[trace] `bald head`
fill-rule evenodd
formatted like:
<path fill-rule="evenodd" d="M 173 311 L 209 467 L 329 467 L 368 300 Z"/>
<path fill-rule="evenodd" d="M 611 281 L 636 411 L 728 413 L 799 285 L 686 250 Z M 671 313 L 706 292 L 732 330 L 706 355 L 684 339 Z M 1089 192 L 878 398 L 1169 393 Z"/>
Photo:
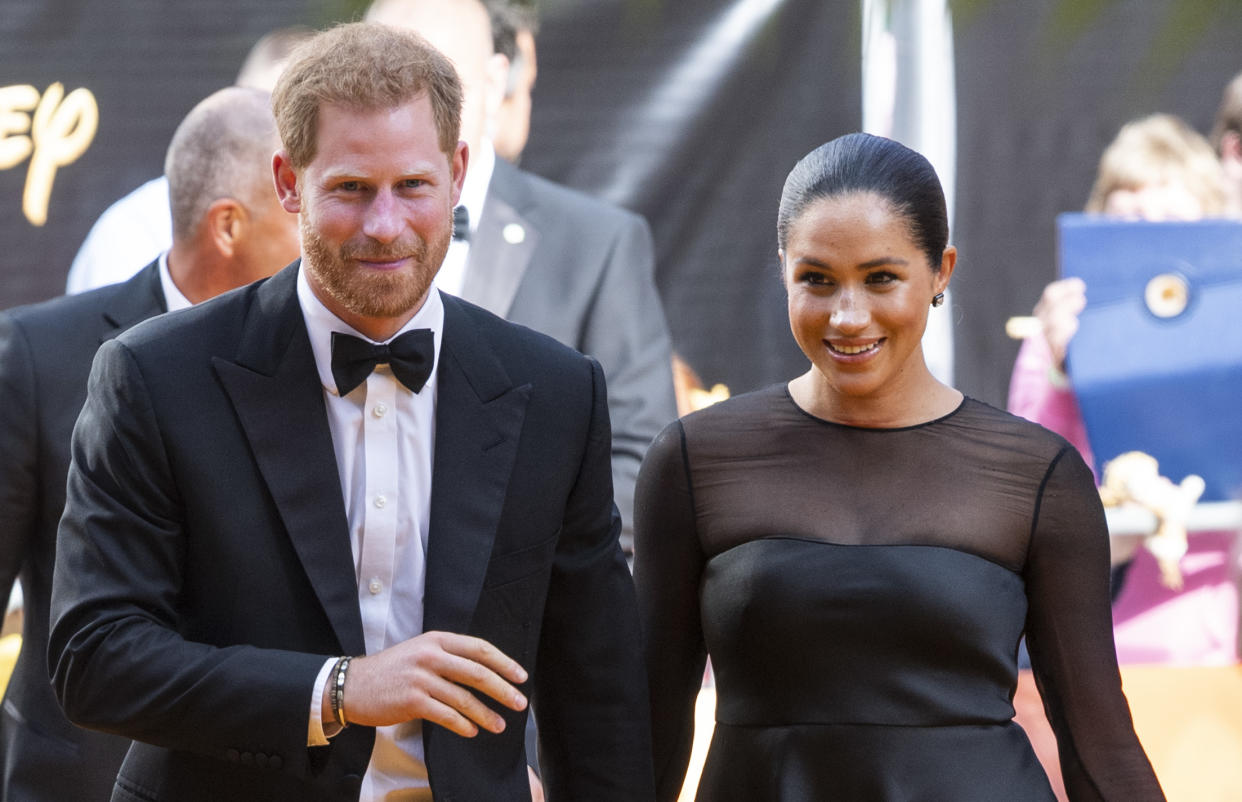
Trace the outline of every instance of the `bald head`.
<path fill-rule="evenodd" d="M 496 112 L 503 97 L 508 68 L 508 59 L 494 52 L 490 14 L 480 0 L 375 0 L 366 14 L 366 20 L 412 30 L 422 36 L 452 61 L 462 82 L 464 94 L 461 137 L 475 150 L 484 137 L 490 136 Z"/>
<path fill-rule="evenodd" d="M 221 198 L 234 198 L 248 206 L 256 205 L 268 195 L 274 196 L 270 167 L 271 159 L 279 144 L 268 93 L 257 89 L 230 87 L 210 95 L 191 110 L 175 131 L 166 155 L 165 170 L 169 184 L 174 240 L 192 239 L 212 203 Z"/>

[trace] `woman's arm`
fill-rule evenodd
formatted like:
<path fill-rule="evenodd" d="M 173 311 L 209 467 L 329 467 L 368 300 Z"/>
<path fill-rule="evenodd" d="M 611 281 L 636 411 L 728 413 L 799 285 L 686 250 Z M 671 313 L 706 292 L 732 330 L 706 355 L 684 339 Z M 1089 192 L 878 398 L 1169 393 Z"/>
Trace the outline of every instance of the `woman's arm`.
<path fill-rule="evenodd" d="M 1071 800 L 1164 800 L 1163 793 L 1133 729 L 1129 708 L 1122 691 L 1112 632 L 1109 587 L 1109 539 L 1103 511 L 1090 471 L 1077 452 L 1067 444 L 1048 467 L 1038 498 L 1024 578 L 1028 595 L 1027 640 L 1035 675 L 1049 720 L 1057 736 L 1064 780 Z"/>
<path fill-rule="evenodd" d="M 694 731 L 694 707 L 703 674 L 706 655 L 700 621 L 699 586 L 704 560 L 696 528 L 693 494 L 684 431 L 680 422 L 673 422 L 657 438 L 644 458 L 635 489 L 635 578 L 646 646 L 646 661 L 651 701 L 654 763 L 658 800 L 675 800 L 680 792 L 691 750 Z"/>

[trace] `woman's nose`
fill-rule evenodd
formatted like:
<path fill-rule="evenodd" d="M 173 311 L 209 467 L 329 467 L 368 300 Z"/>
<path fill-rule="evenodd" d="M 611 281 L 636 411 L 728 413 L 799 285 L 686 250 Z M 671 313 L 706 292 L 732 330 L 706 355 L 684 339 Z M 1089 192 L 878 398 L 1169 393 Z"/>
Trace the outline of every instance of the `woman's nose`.
<path fill-rule="evenodd" d="M 838 304 L 831 314 L 830 319 L 830 326 L 844 333 L 851 333 L 858 332 L 866 328 L 870 321 L 869 311 L 865 304 L 859 303 L 857 299 L 852 292 L 841 293 Z"/>

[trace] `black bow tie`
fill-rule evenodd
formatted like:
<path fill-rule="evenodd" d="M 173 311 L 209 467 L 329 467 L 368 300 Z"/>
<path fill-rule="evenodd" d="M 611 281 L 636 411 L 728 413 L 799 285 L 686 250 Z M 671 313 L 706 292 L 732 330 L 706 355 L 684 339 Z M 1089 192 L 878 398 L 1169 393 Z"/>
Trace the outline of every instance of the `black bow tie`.
<path fill-rule="evenodd" d="M 339 332 L 331 332 L 332 372 L 339 394 L 343 397 L 364 382 L 377 364 L 388 364 L 395 377 L 411 391 L 418 393 L 430 377 L 434 360 L 434 335 L 430 329 L 417 329 L 402 334 L 387 344 L 373 344 L 357 337 Z"/>
<path fill-rule="evenodd" d="M 468 242 L 470 238 L 469 219 L 468 209 L 460 204 L 453 209 L 453 239 Z"/>

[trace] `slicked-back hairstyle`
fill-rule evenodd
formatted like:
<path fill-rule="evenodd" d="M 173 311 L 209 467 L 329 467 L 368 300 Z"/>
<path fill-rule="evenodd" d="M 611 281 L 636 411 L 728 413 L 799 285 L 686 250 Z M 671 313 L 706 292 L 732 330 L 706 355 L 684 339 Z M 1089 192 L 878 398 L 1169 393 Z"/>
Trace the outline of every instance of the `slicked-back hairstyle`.
<path fill-rule="evenodd" d="M 1210 142 L 1215 151 L 1220 155 L 1221 141 L 1226 132 L 1232 132 L 1242 137 L 1242 73 L 1238 73 L 1229 83 L 1224 90 L 1222 98 L 1210 136 Z"/>
<path fill-rule="evenodd" d="M 1108 196 L 1115 190 L 1130 189 L 1170 182 L 1179 183 L 1198 200 L 1205 216 L 1223 216 L 1229 209 L 1228 191 L 1225 176 L 1216 153 L 1203 137 L 1180 118 L 1169 114 L 1154 114 L 1125 124 L 1102 154 L 1095 182 L 1084 211 L 1098 213 L 1105 211 Z"/>
<path fill-rule="evenodd" d="M 257 89 L 230 87 L 212 94 L 194 107 L 176 129 L 166 154 L 164 169 L 168 179 L 174 238 L 180 240 L 191 238 L 201 223 L 209 206 L 220 198 L 232 198 L 251 208 L 262 191 L 274 193 L 271 175 L 271 160 L 278 141 L 268 93 Z"/>
<path fill-rule="evenodd" d="M 926 255 L 933 271 L 940 271 L 943 253 L 948 243 L 948 223 L 946 203 L 941 184 L 930 162 L 920 154 L 890 139 L 863 133 L 854 133 L 837 138 L 820 146 L 803 157 L 789 173 L 783 188 L 778 214 L 778 246 L 784 251 L 790 229 L 808 206 L 821 199 L 859 193 L 872 193 L 885 199 L 895 213 L 905 219 L 912 239 Z"/>
<path fill-rule="evenodd" d="M 377 23 L 357 22 L 339 25 L 318 34 L 295 49 L 272 94 L 272 105 L 282 143 L 295 170 L 310 164 L 316 153 L 319 108 L 325 104 L 337 104 L 360 110 L 372 111 L 398 107 L 425 93 L 431 103 L 440 149 L 451 158 L 459 139 L 463 88 L 451 61 L 414 32 Z"/>

